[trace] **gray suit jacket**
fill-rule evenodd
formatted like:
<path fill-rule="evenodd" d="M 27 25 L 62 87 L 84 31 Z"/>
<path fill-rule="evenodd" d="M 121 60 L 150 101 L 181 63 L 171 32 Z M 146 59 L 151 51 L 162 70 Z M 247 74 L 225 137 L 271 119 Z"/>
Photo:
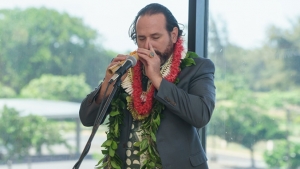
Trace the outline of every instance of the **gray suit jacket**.
<path fill-rule="evenodd" d="M 201 144 L 197 129 L 205 126 L 209 121 L 215 106 L 215 97 L 214 74 L 215 70 L 214 65 L 209 59 L 201 58 L 195 58 L 196 65 L 184 68 L 180 73 L 178 77 L 180 82 L 176 85 L 163 79 L 160 86 L 159 90 L 155 92 L 154 98 L 165 105 L 165 109 L 163 112 L 163 119 L 161 119 L 161 124 L 156 135 L 157 141 L 157 147 L 162 161 L 163 169 L 207 169 L 206 156 Z M 99 107 L 94 100 L 98 93 L 101 85 L 83 99 L 80 110 L 80 118 L 84 126 L 92 126 L 93 124 Z M 120 143 L 116 152 L 125 164 L 125 158 L 126 144 L 128 140 L 132 119 L 131 114 L 127 111 L 125 111 L 123 125 L 121 130 Z"/>

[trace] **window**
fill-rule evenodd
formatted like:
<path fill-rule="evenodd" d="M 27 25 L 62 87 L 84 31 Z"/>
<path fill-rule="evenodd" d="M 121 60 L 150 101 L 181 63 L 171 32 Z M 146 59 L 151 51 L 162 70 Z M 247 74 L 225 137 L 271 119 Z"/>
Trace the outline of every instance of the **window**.
<path fill-rule="evenodd" d="M 208 57 L 214 61 L 216 68 L 217 105 L 214 114 L 208 128 L 207 143 L 207 152 L 212 168 L 245 168 L 249 167 L 256 168 L 278 167 L 283 168 L 299 168 L 299 115 L 300 111 L 299 86 L 299 62 L 300 64 L 298 30 L 300 25 L 299 18 L 300 14 L 296 9 L 300 2 L 293 1 L 222 1 L 210 0 Z"/>
<path fill-rule="evenodd" d="M 74 0 L 70 2 L 61 1 L 31 0 L 18 1 L 0 4 L 0 141 L 0 168 L 43 168 L 47 165 L 51 168 L 71 168 L 77 160 L 91 132 L 91 128 L 82 126 L 77 116 L 81 100 L 100 83 L 104 76 L 105 68 L 117 53 L 129 53 L 137 48 L 128 36 L 128 29 L 139 9 L 154 1 L 151 0 L 144 1 L 134 0 L 129 1 L 116 0 L 115 4 L 110 1 L 90 1 Z M 207 49 L 204 42 L 202 44 L 208 58 L 214 62 L 216 70 L 215 79 L 217 94 L 215 110 L 204 135 L 205 144 L 210 168 L 265 168 L 269 167 L 296 168 L 300 166 L 300 87 L 300 43 L 299 39 L 300 15 L 298 8 L 300 4 L 297 0 L 266 0 L 262 1 L 254 0 L 209 0 L 196 0 L 207 3 L 208 17 L 206 22 L 202 17 L 203 22 L 208 24 Z M 184 29 L 185 46 L 188 47 L 188 34 L 192 34 L 188 21 L 189 1 L 173 1 L 161 0 L 157 2 L 168 7 Z M 101 145 L 106 138 L 106 127 L 101 125 L 92 143 L 90 151 L 82 163 L 81 168 L 92 168 L 101 157 Z M 200 51 L 199 45 L 195 50 Z M 196 31 L 203 31 L 196 27 Z"/>

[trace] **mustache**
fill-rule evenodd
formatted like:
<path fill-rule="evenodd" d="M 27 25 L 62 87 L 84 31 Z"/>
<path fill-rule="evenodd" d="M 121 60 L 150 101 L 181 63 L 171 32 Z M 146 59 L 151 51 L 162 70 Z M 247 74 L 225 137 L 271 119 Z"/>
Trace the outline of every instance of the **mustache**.
<path fill-rule="evenodd" d="M 162 53 L 160 51 L 156 50 L 154 50 L 157 55 L 161 57 L 162 57 Z"/>
<path fill-rule="evenodd" d="M 165 63 L 169 56 L 167 55 L 170 55 L 166 52 L 163 53 L 159 51 L 155 50 L 154 49 L 155 52 L 159 57 L 161 61 L 161 65 L 163 65 Z"/>

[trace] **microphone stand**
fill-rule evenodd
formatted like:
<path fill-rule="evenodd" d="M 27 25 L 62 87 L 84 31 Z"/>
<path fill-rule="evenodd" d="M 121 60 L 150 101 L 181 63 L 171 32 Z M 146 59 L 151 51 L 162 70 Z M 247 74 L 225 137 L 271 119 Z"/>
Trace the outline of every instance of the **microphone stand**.
<path fill-rule="evenodd" d="M 102 122 L 104 117 L 105 117 L 106 113 L 107 110 L 111 102 L 111 101 L 115 94 L 118 88 L 120 87 L 121 83 L 121 77 L 123 76 L 119 76 L 116 80 L 114 87 L 111 93 L 108 97 L 106 101 L 105 102 L 104 106 L 103 106 L 102 102 L 99 108 L 97 116 L 93 126 L 92 132 L 88 140 L 82 153 L 81 154 L 79 159 L 73 167 L 73 169 L 79 169 L 80 166 L 82 161 L 89 151 L 91 144 L 92 141 L 95 135 L 95 134 L 99 127 L 101 122 Z"/>

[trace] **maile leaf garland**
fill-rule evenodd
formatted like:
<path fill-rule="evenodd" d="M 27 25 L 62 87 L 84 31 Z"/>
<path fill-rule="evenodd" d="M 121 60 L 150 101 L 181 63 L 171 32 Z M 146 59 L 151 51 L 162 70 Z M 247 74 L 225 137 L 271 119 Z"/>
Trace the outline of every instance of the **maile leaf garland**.
<path fill-rule="evenodd" d="M 97 169 L 103 168 L 112 169 L 121 169 L 123 165 L 122 164 L 121 160 L 115 152 L 119 144 L 120 130 L 124 116 L 123 117 L 123 113 L 128 107 L 128 103 L 132 102 L 132 98 L 124 89 L 120 89 L 113 100 L 111 104 L 111 110 L 108 125 L 107 140 L 101 145 L 106 149 L 101 151 L 104 156 L 95 167 Z M 147 158 L 142 165 L 142 169 L 151 168 L 162 168 L 162 165 L 156 145 L 156 134 L 161 122 L 162 117 L 162 113 L 165 107 L 163 104 L 153 99 L 152 108 L 148 114 L 141 119 L 135 119 L 138 120 L 142 120 L 141 128 L 143 137 L 141 141 L 134 143 L 132 146 L 139 147 L 139 151 L 138 155 L 145 154 Z M 196 64 L 194 58 L 199 57 L 196 53 L 188 51 L 184 59 L 180 59 L 180 67 L 178 63 L 179 71 L 180 71 L 187 67 L 191 66 Z M 176 76 L 171 79 L 174 84 L 179 84 L 179 80 L 180 79 L 176 78 L 179 72 L 175 72 Z M 182 40 L 179 40 L 179 44 L 177 44 L 182 50 Z"/>

